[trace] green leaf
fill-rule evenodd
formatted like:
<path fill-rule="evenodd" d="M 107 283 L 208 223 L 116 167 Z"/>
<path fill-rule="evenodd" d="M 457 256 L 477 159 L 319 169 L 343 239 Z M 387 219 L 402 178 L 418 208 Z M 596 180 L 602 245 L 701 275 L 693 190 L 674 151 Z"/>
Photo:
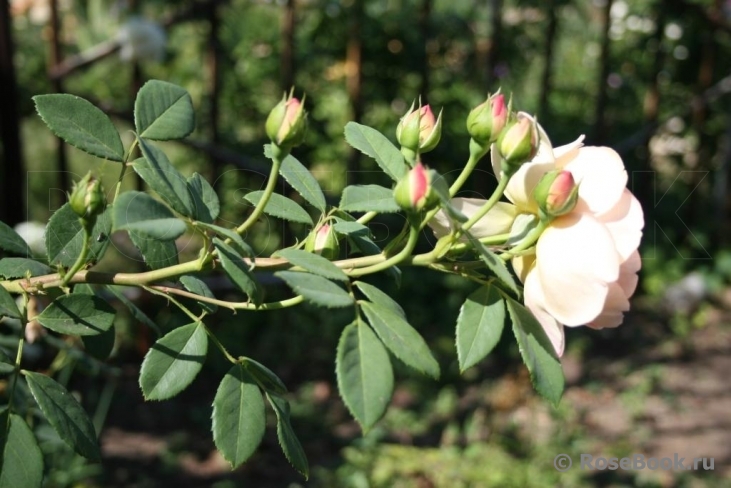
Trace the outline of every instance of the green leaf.
<path fill-rule="evenodd" d="M 273 193 L 264 209 L 265 214 L 278 218 L 299 223 L 314 225 L 310 216 L 302 207 L 292 200 L 276 193 Z M 264 191 L 253 191 L 243 197 L 251 203 L 256 206 L 264 194 Z"/>
<path fill-rule="evenodd" d="M 291 426 L 290 419 L 290 410 L 289 403 L 284 399 L 276 395 L 266 393 L 266 396 L 276 415 L 277 419 L 277 434 L 280 446 L 290 464 L 308 480 L 309 475 L 309 467 L 305 452 Z"/>
<path fill-rule="evenodd" d="M 346 211 L 366 212 L 373 211 L 384 213 L 398 212 L 400 209 L 394 199 L 392 190 L 378 185 L 352 185 L 345 188 L 342 195 L 340 203 L 340 209 Z"/>
<path fill-rule="evenodd" d="M 469 242 L 478 253 L 482 260 L 498 279 L 504 285 L 518 297 L 520 293 L 518 287 L 513 276 L 508 269 L 502 259 L 491 251 L 482 243 L 468 232 L 465 234 Z"/>
<path fill-rule="evenodd" d="M 242 365 L 237 364 L 230 369 L 219 385 L 213 403 L 212 427 L 214 443 L 225 459 L 235 468 L 239 466 L 253 454 L 263 438 L 266 423 L 263 398 L 258 386 Z"/>
<path fill-rule="evenodd" d="M 367 297 L 369 301 L 398 315 L 403 319 L 406 320 L 406 314 L 401 306 L 389 296 L 377 287 L 361 281 L 358 281 L 353 284 Z"/>
<path fill-rule="evenodd" d="M 73 293 L 83 294 L 90 295 L 95 295 L 95 293 L 94 289 L 91 284 L 85 283 L 79 283 L 73 286 Z"/>
<path fill-rule="evenodd" d="M 302 296 L 311 303 L 329 308 L 344 307 L 352 306 L 354 303 L 353 298 L 344 290 L 334 283 L 322 277 L 305 272 L 279 271 L 274 274 L 285 281 L 289 287 L 293 289 L 295 293 Z"/>
<path fill-rule="evenodd" d="M 508 312 L 511 318 L 513 331 L 517 340 L 522 358 L 529 371 L 537 392 L 557 406 L 562 395 L 565 381 L 561 364 L 551 343 L 542 327 L 530 312 L 517 302 L 510 298 L 506 298 Z"/>
<path fill-rule="evenodd" d="M 233 230 L 199 221 L 194 224 L 197 226 L 210 230 L 218 235 L 229 239 L 238 247 L 238 251 L 242 253 L 245 256 L 253 259 L 255 256 L 253 249 L 248 245 L 238 233 Z"/>
<path fill-rule="evenodd" d="M 69 268 L 75 263 L 83 248 L 84 233 L 78 216 L 71 208 L 67 202 L 57 211 L 51 217 L 46 228 L 45 237 L 45 242 L 49 264 Z M 110 242 L 109 235 L 112 230 L 112 217 L 113 207 L 108 205 L 104 212 L 99 216 L 92 230 L 90 248 L 87 258 L 87 263 L 100 261 Z"/>
<path fill-rule="evenodd" d="M 44 464 L 41 451 L 32 432 L 21 416 L 10 414 L 7 409 L 0 414 L 0 448 L 2 448 L 2 458 L 0 462 L 0 488 L 38 488 L 42 486 Z"/>
<path fill-rule="evenodd" d="M 186 223 L 175 217 L 170 210 L 161 203 L 145 193 L 134 191 L 130 191 L 121 194 L 117 199 L 114 206 L 114 220 L 115 230 L 122 230 L 135 231 L 160 240 L 169 240 L 177 238 L 186 231 Z"/>
<path fill-rule="evenodd" d="M 279 377 L 268 368 L 262 364 L 250 358 L 247 358 L 245 363 L 247 370 L 265 391 L 271 392 L 282 395 L 287 393 L 286 387 Z"/>
<path fill-rule="evenodd" d="M 3 222 L 0 221 L 0 249 L 14 255 L 29 257 L 33 255 L 33 254 L 29 247 L 22 237 L 13 229 Z"/>
<path fill-rule="evenodd" d="M 387 351 L 371 329 L 362 322 L 356 321 L 345 327 L 338 343 L 336 361 L 336 373 L 339 392 L 350 412 L 366 432 L 382 417 L 390 401 L 393 390 L 393 372 Z"/>
<path fill-rule="evenodd" d="M 150 80 L 140 89 L 136 97 L 134 110 L 136 130 L 141 137 L 154 140 L 165 140 L 182 139 L 191 133 L 195 127 L 195 120 L 191 97 L 186 90 L 176 85 L 167 82 L 156 80 Z"/>
<path fill-rule="evenodd" d="M 54 331 L 64 334 L 84 336 L 101 334 L 111 328 L 115 317 L 115 310 L 104 300 L 97 296 L 81 294 L 73 294 L 57 297 L 37 318 L 38 322 L 45 327 Z"/>
<path fill-rule="evenodd" d="M 163 400 L 172 398 L 189 386 L 200 371 L 205 360 L 207 351 L 208 339 L 204 326 L 201 322 L 196 322 L 175 329 L 156 341 L 146 355 L 142 363 L 139 379 L 141 389 L 146 400 Z"/>
<path fill-rule="evenodd" d="M 42 374 L 27 371 L 23 371 L 30 390 L 38 405 L 46 418 L 62 440 L 68 444 L 76 453 L 93 461 L 99 461 L 101 456 L 96 433 L 90 419 L 80 404 L 66 389 L 51 378 Z"/>
<path fill-rule="evenodd" d="M 7 316 L 12 318 L 21 319 L 22 317 L 17 305 L 16 301 L 4 287 L 0 286 L 0 316 Z"/>
<path fill-rule="evenodd" d="M 146 264 L 152 269 L 159 269 L 175 265 L 179 262 L 178 258 L 179 252 L 174 240 L 161 240 L 151 238 L 144 234 L 134 231 L 129 231 L 128 233 L 131 240 L 135 246 L 140 252 Z"/>
<path fill-rule="evenodd" d="M 15 371 L 15 367 L 14 360 L 7 355 L 3 349 L 0 349 L 0 374 L 9 374 Z"/>
<path fill-rule="evenodd" d="M 94 156 L 118 162 L 124 162 L 124 149 L 118 133 L 108 116 L 88 101 L 70 94 L 46 94 L 33 97 L 37 111 L 46 124 L 53 133 L 71 145 Z"/>
<path fill-rule="evenodd" d="M 352 235 L 354 234 L 359 235 L 370 236 L 370 229 L 366 226 L 357 222 L 337 222 L 333 227 L 336 232 L 343 235 Z"/>
<path fill-rule="evenodd" d="M 220 213 L 220 201 L 212 186 L 198 173 L 195 173 L 187 179 L 187 184 L 194 206 L 194 219 L 208 223 L 213 223 Z"/>
<path fill-rule="evenodd" d="M 470 294 L 462 306 L 457 320 L 456 333 L 456 344 L 461 373 L 480 361 L 489 354 L 499 341 L 503 330 L 505 318 L 505 303 L 497 289 L 489 284 L 479 288 Z"/>
<path fill-rule="evenodd" d="M 318 182 L 309 170 L 303 164 L 290 154 L 282 162 L 280 168 L 280 173 L 284 178 L 305 200 L 323 213 L 326 211 L 326 200 L 323 192 Z M 265 145 L 265 155 L 271 158 L 270 151 L 271 145 Z"/>
<path fill-rule="evenodd" d="M 209 288 L 202 280 L 190 275 L 184 275 L 179 278 L 179 280 L 186 290 L 201 296 L 209 298 L 215 298 L 215 297 Z M 205 302 L 197 301 L 198 305 L 204 310 L 210 313 L 215 313 L 218 309 L 217 305 Z"/>
<path fill-rule="evenodd" d="M 156 333 L 158 337 L 162 335 L 162 331 L 157 324 L 153 321 L 129 299 L 125 296 L 121 290 L 122 287 L 111 285 L 106 285 L 106 288 L 122 303 L 128 308 L 133 318 L 147 326 Z"/>
<path fill-rule="evenodd" d="M 302 250 L 289 248 L 277 251 L 273 256 L 281 257 L 287 260 L 292 264 L 300 267 L 314 274 L 333 280 L 343 281 L 347 282 L 349 278 L 343 271 L 330 261 L 319 255 Z"/>
<path fill-rule="evenodd" d="M 138 137 L 140 148 L 144 157 L 136 159 L 133 163 L 134 170 L 159 196 L 177 212 L 191 218 L 195 212 L 195 205 L 186 179 L 170 162 L 164 152 L 153 144 Z"/>
<path fill-rule="evenodd" d="M 237 287 L 246 294 L 253 303 L 258 304 L 263 300 L 262 293 L 255 278 L 248 265 L 241 255 L 236 252 L 232 247 L 226 244 L 218 238 L 214 238 L 213 243 L 218 252 L 219 258 L 226 274 Z"/>
<path fill-rule="evenodd" d="M 408 168 L 400 151 L 385 136 L 375 129 L 353 122 L 349 122 L 345 127 L 345 137 L 347 142 L 353 147 L 363 153 L 373 158 L 385 173 L 391 177 L 394 181 L 398 181 L 408 172 Z"/>
<path fill-rule="evenodd" d="M 438 380 L 440 373 L 439 364 L 433 356 L 421 335 L 399 314 L 394 312 L 388 308 L 370 302 L 360 301 L 359 303 L 369 322 L 383 343 L 393 354 L 407 365 Z"/>
<path fill-rule="evenodd" d="M 51 274 L 52 272 L 51 268 L 42 263 L 32 259 L 24 258 L 4 258 L 0 260 L 0 277 L 7 279 L 18 278 L 29 276 L 35 276 Z"/>
<path fill-rule="evenodd" d="M 101 334 L 89 336 L 83 336 L 82 339 L 86 351 L 93 357 L 102 361 L 108 359 L 114 347 L 116 338 L 116 332 L 114 327 L 112 327 Z"/>

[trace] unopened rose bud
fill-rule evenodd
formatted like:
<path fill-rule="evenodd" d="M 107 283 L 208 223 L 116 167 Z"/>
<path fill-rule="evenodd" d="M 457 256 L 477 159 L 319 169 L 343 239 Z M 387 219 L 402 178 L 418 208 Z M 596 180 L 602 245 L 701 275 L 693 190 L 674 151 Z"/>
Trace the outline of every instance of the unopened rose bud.
<path fill-rule="evenodd" d="M 307 127 L 307 113 L 304 109 L 304 103 L 290 94 L 289 97 L 285 95 L 279 103 L 274 107 L 268 116 L 265 127 L 267 135 L 274 144 L 281 148 L 289 149 L 301 144 L 304 140 Z"/>
<path fill-rule="evenodd" d="M 101 182 L 97 179 L 89 172 L 80 181 L 75 184 L 69 199 L 69 203 L 72 209 L 80 218 L 83 222 L 88 223 L 93 227 L 96 217 L 103 212 L 106 205 L 106 200 Z"/>
<path fill-rule="evenodd" d="M 436 117 L 428 104 L 415 110 L 413 103 L 411 108 L 401 120 L 396 130 L 397 139 L 402 147 L 414 153 L 424 153 L 433 150 L 439 142 L 441 136 L 442 118 L 442 112 Z"/>
<path fill-rule="evenodd" d="M 329 224 L 323 224 L 315 231 L 310 234 L 305 243 L 305 250 L 314 253 L 319 254 L 329 260 L 334 260 L 338 258 L 339 254 L 339 244 L 338 237 L 333 227 Z"/>
<path fill-rule="evenodd" d="M 572 211 L 576 205 L 578 197 L 578 185 L 576 184 L 572 174 L 568 171 L 562 170 L 555 170 L 547 173 L 543 176 L 534 190 L 533 195 L 538 205 L 542 219 L 559 217 Z"/>
<path fill-rule="evenodd" d="M 473 109 L 468 116 L 467 121 L 467 129 L 472 138 L 480 144 L 486 146 L 497 140 L 508 121 L 509 113 L 505 103 L 504 95 L 498 93 L 492 96 L 488 96 L 487 100 Z"/>
<path fill-rule="evenodd" d="M 394 190 L 394 197 L 398 205 L 403 209 L 409 211 L 419 211 L 432 208 L 439 202 L 438 197 L 432 189 L 431 184 L 431 175 L 421 162 L 418 162 L 403 179 L 398 182 Z"/>
<path fill-rule="evenodd" d="M 531 117 L 519 113 L 517 119 L 509 124 L 503 131 L 498 140 L 497 145 L 499 151 L 503 159 L 503 169 L 515 171 L 524 163 L 530 160 L 536 155 L 538 148 L 538 131 L 536 122 Z"/>

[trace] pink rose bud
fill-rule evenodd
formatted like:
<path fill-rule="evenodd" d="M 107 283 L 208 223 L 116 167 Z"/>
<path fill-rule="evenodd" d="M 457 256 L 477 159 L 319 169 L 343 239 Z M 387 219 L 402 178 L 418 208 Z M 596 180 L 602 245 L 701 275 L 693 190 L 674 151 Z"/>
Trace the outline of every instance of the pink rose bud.
<path fill-rule="evenodd" d="M 467 117 L 467 129 L 472 138 L 481 145 L 486 146 L 496 141 L 507 123 L 509 116 L 509 111 L 505 103 L 504 95 L 498 93 L 488 97 L 486 101 L 474 108 Z"/>
<path fill-rule="evenodd" d="M 516 171 L 524 163 L 530 160 L 536 155 L 538 147 L 538 133 L 536 122 L 529 117 L 522 114 L 519 114 L 516 120 L 508 124 L 499 137 L 497 144 L 498 149 L 503 159 L 503 172 Z"/>
<path fill-rule="evenodd" d="M 338 237 L 333 227 L 329 224 L 323 224 L 310 234 L 305 243 L 305 250 L 314 253 L 319 254 L 329 260 L 334 260 L 338 258 L 339 254 L 339 244 Z"/>
<path fill-rule="evenodd" d="M 428 104 L 414 111 L 414 103 L 411 108 L 401 120 L 396 131 L 397 139 L 402 147 L 414 153 L 424 153 L 433 150 L 439 142 L 441 136 L 442 118 L 442 112 L 436 117 Z"/>
<path fill-rule="evenodd" d="M 578 197 L 578 187 L 571 172 L 563 170 L 555 170 L 547 173 L 543 176 L 534 190 L 533 194 L 539 208 L 540 215 L 543 220 L 550 219 L 564 215 L 572 211 L 576 205 Z"/>
<path fill-rule="evenodd" d="M 431 174 L 421 162 L 417 162 L 416 164 L 404 178 L 398 182 L 394 190 L 394 197 L 398 205 L 405 210 L 410 211 L 419 211 L 434 207 L 438 202 L 438 198 L 432 190 L 431 183 Z"/>
<path fill-rule="evenodd" d="M 267 134 L 273 144 L 281 148 L 290 149 L 302 143 L 307 129 L 307 113 L 304 109 L 304 104 L 290 94 L 289 96 L 285 95 L 269 114 L 265 126 Z"/>

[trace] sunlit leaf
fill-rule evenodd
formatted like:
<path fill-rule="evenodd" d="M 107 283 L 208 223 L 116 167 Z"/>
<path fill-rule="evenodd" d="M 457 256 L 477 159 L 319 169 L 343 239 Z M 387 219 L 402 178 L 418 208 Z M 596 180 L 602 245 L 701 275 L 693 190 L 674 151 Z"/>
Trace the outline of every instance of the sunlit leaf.
<path fill-rule="evenodd" d="M 154 140 L 163 140 L 182 139 L 191 133 L 195 127 L 195 118 L 191 98 L 185 89 L 170 83 L 158 80 L 150 80 L 138 91 L 134 106 L 135 126 L 138 134 L 142 137 Z"/>
<path fill-rule="evenodd" d="M 118 133 L 108 116 L 99 109 L 85 99 L 67 94 L 46 94 L 33 97 L 38 113 L 52 132 L 74 147 L 97 157 L 119 162 L 124 162 L 124 148 Z"/>

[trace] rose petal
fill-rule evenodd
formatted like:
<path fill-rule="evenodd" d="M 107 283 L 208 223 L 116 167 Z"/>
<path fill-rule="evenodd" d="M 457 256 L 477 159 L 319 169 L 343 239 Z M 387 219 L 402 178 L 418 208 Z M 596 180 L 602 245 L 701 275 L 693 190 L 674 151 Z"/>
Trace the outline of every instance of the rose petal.
<path fill-rule="evenodd" d="M 644 219 L 643 210 L 639 202 L 628 189 L 624 189 L 622 196 L 615 206 L 607 212 L 600 215 L 598 219 L 605 224 L 612 235 L 616 247 L 623 260 L 626 260 L 639 246 L 642 236 L 642 230 L 644 226 Z"/>
<path fill-rule="evenodd" d="M 597 330 L 605 328 L 614 328 L 622 324 L 624 320 L 624 314 L 620 312 L 614 312 L 610 313 L 602 314 L 590 323 L 586 324 L 589 327 Z"/>
<path fill-rule="evenodd" d="M 547 312 L 545 308 L 545 297 L 536 272 L 529 272 L 526 278 L 524 292 L 525 305 L 530 310 L 541 325 L 552 344 L 558 356 L 561 357 L 564 351 L 565 339 L 564 334 L 563 325 Z"/>
<path fill-rule="evenodd" d="M 577 156 L 579 148 L 583 147 L 583 141 L 586 136 L 581 135 L 574 141 L 568 144 L 554 148 L 553 153 L 555 160 L 556 169 L 563 169 L 565 165 Z"/>
<path fill-rule="evenodd" d="M 620 258 L 614 247 L 611 235 L 604 225 L 588 214 L 576 214 L 572 213 L 553 221 L 539 238 L 536 249 L 536 269 L 546 300 L 546 310 L 563 324 L 573 326 L 582 325 L 592 321 L 602 312 L 609 290 L 608 284 L 616 282 L 619 276 Z"/>
<path fill-rule="evenodd" d="M 638 282 L 638 277 L 637 273 L 641 267 L 641 259 L 638 251 L 635 251 L 620 267 L 620 274 L 617 283 L 622 289 L 627 298 L 631 297 L 635 292 Z"/>
<path fill-rule="evenodd" d="M 525 284 L 527 276 L 533 268 L 535 263 L 535 254 L 527 254 L 529 255 L 520 256 L 513 258 L 511 262 L 515 273 L 524 284 Z"/>
<path fill-rule="evenodd" d="M 607 212 L 615 206 L 622 196 L 626 186 L 628 176 L 620 157 L 613 149 L 606 147 L 589 147 L 581 147 L 571 160 L 566 162 L 563 169 L 570 171 L 579 185 L 579 200 L 576 207 L 575 212 L 586 212 L 598 215 Z"/>
<path fill-rule="evenodd" d="M 497 202 L 493 208 L 470 229 L 470 233 L 475 237 L 479 238 L 509 233 L 514 219 L 517 214 L 517 210 L 514 205 L 504 202 Z M 455 198 L 449 201 L 454 208 L 461 212 L 467 217 L 471 217 L 485 204 L 486 200 L 470 198 Z M 440 210 L 428 224 L 432 229 L 437 237 L 441 237 L 450 233 L 452 229 L 451 221 L 444 210 Z"/>

